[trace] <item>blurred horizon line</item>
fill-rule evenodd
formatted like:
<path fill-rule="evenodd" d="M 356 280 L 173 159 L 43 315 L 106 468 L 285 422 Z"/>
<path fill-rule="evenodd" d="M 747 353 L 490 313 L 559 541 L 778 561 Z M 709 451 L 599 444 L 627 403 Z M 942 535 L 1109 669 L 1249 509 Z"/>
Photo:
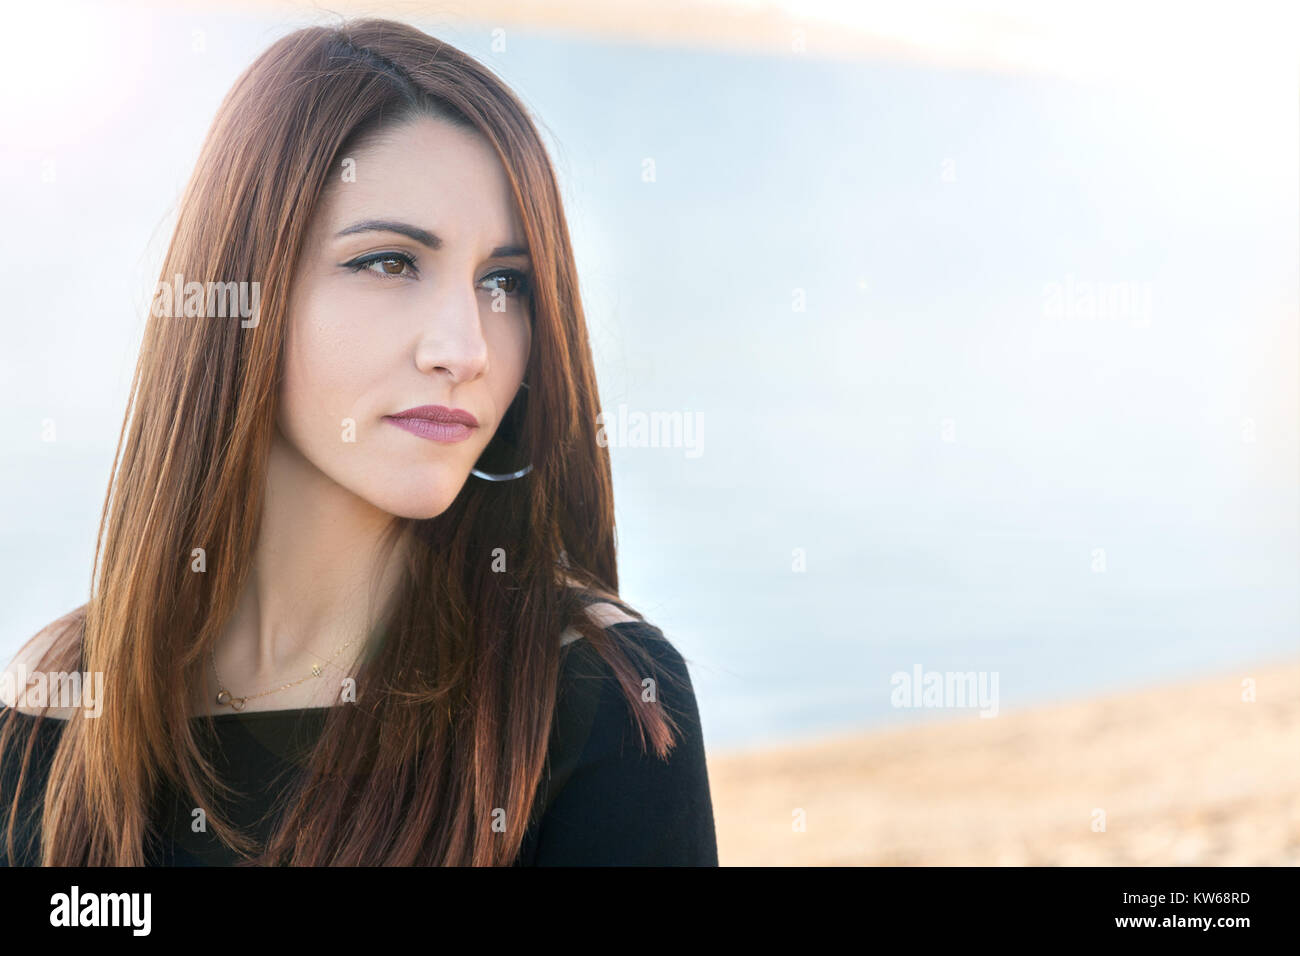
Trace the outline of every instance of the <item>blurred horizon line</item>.
<path fill-rule="evenodd" d="M 1028 0 L 987 0 L 976 10 L 956 0 L 914 0 L 904 8 L 862 0 L 585 0 L 552 0 L 527 4 L 512 0 L 482 0 L 432 3 L 415 0 L 335 0 L 327 11 L 307 0 L 227 0 L 219 10 L 295 11 L 325 23 L 343 18 L 382 17 L 456 26 L 472 23 L 557 31 L 588 37 L 716 52 L 754 53 L 820 59 L 871 59 L 897 61 L 924 67 L 1010 74 L 1053 75 L 1078 81 L 1169 83 L 1171 70 L 1187 80 L 1211 71 L 1222 79 L 1224 67 L 1290 77 L 1290 87 L 1300 89 L 1300 51 L 1289 39 L 1300 33 L 1300 8 L 1274 0 L 1256 0 L 1221 7 L 1231 18 L 1189 16 L 1185 8 L 1157 0 L 1044 5 Z M 214 6 L 209 0 L 124 0 L 129 6 L 202 9 Z M 1207 55 L 1218 69 L 1204 71 Z"/>

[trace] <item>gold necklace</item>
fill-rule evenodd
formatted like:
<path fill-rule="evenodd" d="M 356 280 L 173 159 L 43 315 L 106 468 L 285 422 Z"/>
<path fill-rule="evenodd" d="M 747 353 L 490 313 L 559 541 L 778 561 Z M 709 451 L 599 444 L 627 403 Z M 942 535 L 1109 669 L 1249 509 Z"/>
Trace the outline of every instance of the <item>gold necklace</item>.
<path fill-rule="evenodd" d="M 225 688 L 216 668 L 215 659 L 215 649 L 210 649 L 210 657 L 213 673 L 219 690 L 215 699 L 217 704 L 223 706 L 229 705 L 236 711 L 242 711 L 249 700 L 286 690 L 307 680 L 320 677 L 324 667 L 336 658 L 349 646 L 357 642 L 355 638 L 337 649 L 331 657 L 319 664 L 313 665 L 311 674 L 297 680 L 258 694 L 237 697 Z"/>

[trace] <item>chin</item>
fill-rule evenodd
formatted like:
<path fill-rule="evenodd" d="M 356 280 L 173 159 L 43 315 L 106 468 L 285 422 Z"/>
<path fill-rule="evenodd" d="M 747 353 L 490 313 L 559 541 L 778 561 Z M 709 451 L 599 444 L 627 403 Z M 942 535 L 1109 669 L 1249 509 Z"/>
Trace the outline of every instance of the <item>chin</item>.
<path fill-rule="evenodd" d="M 382 493 L 369 497 L 375 506 L 397 517 L 418 520 L 425 520 L 439 516 L 451 506 L 460 492 L 465 482 L 455 483 L 449 482 L 444 474 L 439 480 L 431 480 L 422 486 L 406 489 L 388 488 Z"/>

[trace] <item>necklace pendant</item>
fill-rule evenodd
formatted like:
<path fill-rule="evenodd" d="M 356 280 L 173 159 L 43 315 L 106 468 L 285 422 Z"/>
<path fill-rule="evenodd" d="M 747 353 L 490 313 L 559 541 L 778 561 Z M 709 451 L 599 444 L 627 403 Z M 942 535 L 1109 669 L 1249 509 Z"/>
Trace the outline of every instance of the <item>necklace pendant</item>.
<path fill-rule="evenodd" d="M 216 695 L 216 703 L 219 705 L 227 705 L 231 703 L 232 697 L 229 691 L 223 689 Z"/>
<path fill-rule="evenodd" d="M 243 711 L 247 698 L 235 698 L 231 697 L 230 703 L 234 710 L 239 711 Z"/>
<path fill-rule="evenodd" d="M 319 677 L 321 673 L 321 669 L 319 665 L 314 665 L 312 668 L 312 677 Z"/>

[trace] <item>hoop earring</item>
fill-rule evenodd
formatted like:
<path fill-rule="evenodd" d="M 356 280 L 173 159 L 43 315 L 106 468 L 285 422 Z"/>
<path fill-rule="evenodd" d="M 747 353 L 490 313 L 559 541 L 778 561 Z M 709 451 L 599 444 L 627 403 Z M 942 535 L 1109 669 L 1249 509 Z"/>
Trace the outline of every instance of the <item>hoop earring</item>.
<path fill-rule="evenodd" d="M 533 470 L 533 465 L 530 463 L 523 468 L 512 472 L 500 473 L 490 473 L 476 467 L 471 470 L 471 475 L 487 481 L 498 482 L 512 480 L 523 477 Z M 527 382 L 521 382 L 521 388 L 529 389 Z"/>

